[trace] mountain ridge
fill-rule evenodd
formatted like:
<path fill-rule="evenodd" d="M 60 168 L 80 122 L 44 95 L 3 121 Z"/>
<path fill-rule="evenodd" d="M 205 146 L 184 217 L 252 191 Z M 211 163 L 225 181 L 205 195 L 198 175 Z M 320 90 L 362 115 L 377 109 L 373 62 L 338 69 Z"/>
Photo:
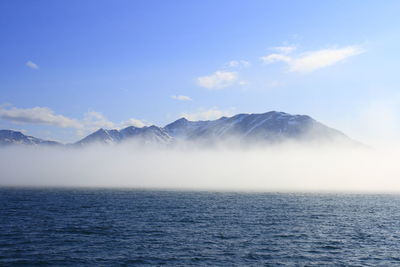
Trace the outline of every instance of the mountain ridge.
<path fill-rule="evenodd" d="M 191 121 L 183 117 L 176 120 L 162 127 L 154 125 L 141 127 L 130 126 L 119 130 L 115 129 L 105 129 L 101 128 L 74 143 L 65 145 L 80 147 L 96 143 L 107 144 L 113 144 L 122 143 L 129 140 L 134 140 L 143 144 L 156 144 L 169 145 L 182 141 L 197 142 L 205 144 L 214 144 L 230 140 L 234 140 L 239 143 L 243 144 L 260 143 L 279 143 L 286 140 L 301 141 L 315 141 L 332 142 L 335 140 L 341 140 L 350 143 L 354 141 L 338 130 L 329 127 L 315 120 L 307 115 L 289 114 L 284 112 L 272 111 L 264 113 L 253 113 L 249 114 L 243 113 L 228 117 L 222 117 L 215 120 Z M 3 138 L 0 134 L 0 144 L 13 144 L 12 136 L 16 137 L 14 144 L 40 145 L 45 144 L 61 144 L 57 142 L 45 140 L 25 135 L 20 132 L 9 130 L 0 130 L 3 131 L 10 131 L 7 138 Z"/>
<path fill-rule="evenodd" d="M 54 141 L 46 140 L 26 135 L 19 131 L 9 130 L 0 130 L 0 145 L 4 146 L 7 145 L 42 145 L 55 146 L 62 145 L 61 143 Z"/>

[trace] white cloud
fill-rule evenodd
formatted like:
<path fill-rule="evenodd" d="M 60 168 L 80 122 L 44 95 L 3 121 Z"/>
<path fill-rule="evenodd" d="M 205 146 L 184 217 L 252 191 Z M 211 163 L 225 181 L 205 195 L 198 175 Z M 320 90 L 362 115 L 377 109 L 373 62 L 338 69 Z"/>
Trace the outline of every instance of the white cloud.
<path fill-rule="evenodd" d="M 89 111 L 84 114 L 84 118 L 81 122 L 81 124 L 80 128 L 85 129 L 83 130 L 90 131 L 95 130 L 99 128 L 112 128 L 116 127 L 115 123 L 112 122 L 107 119 L 102 113 L 94 111 Z"/>
<path fill-rule="evenodd" d="M 293 60 L 292 58 L 286 55 L 282 54 L 272 54 L 265 56 L 261 58 L 263 61 L 263 62 L 268 64 L 271 63 L 279 61 L 281 61 L 289 63 Z"/>
<path fill-rule="evenodd" d="M 131 118 L 126 121 L 125 121 L 120 124 L 120 128 L 125 128 L 131 126 L 133 126 L 141 128 L 147 125 L 146 124 L 146 123 L 141 120 L 132 118 Z"/>
<path fill-rule="evenodd" d="M 65 128 L 79 128 L 80 124 L 77 120 L 66 117 L 62 115 L 57 115 L 50 109 L 46 107 L 38 107 L 30 108 L 22 109 L 24 108 L 6 107 L 0 107 L 0 119 L 10 121 L 16 123 L 44 124 L 48 125 L 52 125 Z"/>
<path fill-rule="evenodd" d="M 81 120 L 66 117 L 62 115 L 56 114 L 51 109 L 46 107 L 22 108 L 18 108 L 8 105 L 0 105 L 0 119 L 19 124 L 29 124 L 50 125 L 63 128 L 72 128 L 77 129 L 78 136 L 83 136 L 100 128 L 124 128 L 130 126 L 142 127 L 146 125 L 143 121 L 131 118 L 124 122 L 116 123 L 108 120 L 102 113 L 94 111 L 86 112 Z"/>
<path fill-rule="evenodd" d="M 207 76 L 198 77 L 197 80 L 197 84 L 202 87 L 209 89 L 222 89 L 230 86 L 234 84 L 238 80 L 238 76 L 236 72 L 224 71 L 219 70 L 212 74 Z"/>
<path fill-rule="evenodd" d="M 192 100 L 189 96 L 179 95 L 172 95 L 171 98 L 174 99 L 182 101 L 192 101 Z"/>
<path fill-rule="evenodd" d="M 239 67 L 243 67 L 245 68 L 250 66 L 251 65 L 249 61 L 243 60 L 233 60 L 225 64 L 225 67 L 229 67 L 234 68 Z"/>
<path fill-rule="evenodd" d="M 203 120 L 212 120 L 217 119 L 223 116 L 232 116 L 232 110 L 221 110 L 215 107 L 207 110 L 200 110 L 195 112 L 187 113 L 182 113 L 181 116 L 186 118 L 187 119 L 192 121 Z"/>
<path fill-rule="evenodd" d="M 289 72 L 309 73 L 322 68 L 330 66 L 345 60 L 350 57 L 361 54 L 365 52 L 365 50 L 359 46 L 349 46 L 341 48 L 325 49 L 319 50 L 302 53 L 298 55 L 288 55 L 294 51 L 294 48 L 280 47 L 277 49 L 282 53 L 276 53 L 270 54 L 261 58 L 262 61 L 267 64 L 279 61 L 287 63 L 289 68 Z"/>
<path fill-rule="evenodd" d="M 78 136 L 84 136 L 100 128 L 113 129 L 120 129 L 125 128 L 131 126 L 139 127 L 140 128 L 145 126 L 148 124 L 141 120 L 133 118 L 128 119 L 128 120 L 117 123 L 108 120 L 102 113 L 94 111 L 90 111 L 84 114 L 84 118 L 81 122 L 81 126 L 78 130 Z"/>
<path fill-rule="evenodd" d="M 39 66 L 33 62 L 31 61 L 27 61 L 25 64 L 26 66 L 32 69 L 38 70 L 39 68 Z"/>
<path fill-rule="evenodd" d="M 290 71 L 295 72 L 311 72 L 320 68 L 326 67 L 337 63 L 346 59 L 346 58 L 360 54 L 364 52 L 364 50 L 358 47 L 354 46 L 345 47 L 340 49 L 327 49 L 305 53 L 290 63 Z"/>

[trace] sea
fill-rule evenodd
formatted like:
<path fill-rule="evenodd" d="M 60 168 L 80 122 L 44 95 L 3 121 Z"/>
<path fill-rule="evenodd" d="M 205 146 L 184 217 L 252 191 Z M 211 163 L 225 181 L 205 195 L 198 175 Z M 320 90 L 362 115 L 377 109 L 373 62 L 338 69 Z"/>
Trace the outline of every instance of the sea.
<path fill-rule="evenodd" d="M 265 193 L 205 192 L 117 189 L 0 188 L 0 266 L 400 266 L 400 195 L 290 193 Z"/>

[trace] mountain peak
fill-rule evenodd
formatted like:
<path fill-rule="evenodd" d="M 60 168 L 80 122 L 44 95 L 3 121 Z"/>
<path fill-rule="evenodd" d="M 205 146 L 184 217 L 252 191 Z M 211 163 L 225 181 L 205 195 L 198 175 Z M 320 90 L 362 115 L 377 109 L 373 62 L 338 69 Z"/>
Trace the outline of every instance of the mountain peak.
<path fill-rule="evenodd" d="M 133 126 L 128 126 L 125 128 L 122 129 L 131 129 L 144 128 L 142 127 L 138 127 L 131 125 Z"/>
<path fill-rule="evenodd" d="M 100 133 L 104 133 L 107 131 L 103 128 L 100 128 L 93 133 L 93 134 Z"/>
<path fill-rule="evenodd" d="M 180 118 L 169 124 L 169 125 L 174 124 L 183 124 L 189 122 L 189 120 L 184 117 L 183 117 L 181 118 Z"/>

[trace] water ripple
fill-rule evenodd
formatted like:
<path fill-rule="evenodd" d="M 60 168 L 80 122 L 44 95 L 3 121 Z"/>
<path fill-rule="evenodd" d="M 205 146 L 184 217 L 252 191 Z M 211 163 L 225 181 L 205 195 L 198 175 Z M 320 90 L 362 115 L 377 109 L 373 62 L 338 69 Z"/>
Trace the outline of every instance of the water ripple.
<path fill-rule="evenodd" d="M 263 194 L 121 190 L 37 189 L 3 189 L 0 194 L 0 266 L 205 266 L 400 266 L 400 197 L 393 195 L 288 194 Z"/>

